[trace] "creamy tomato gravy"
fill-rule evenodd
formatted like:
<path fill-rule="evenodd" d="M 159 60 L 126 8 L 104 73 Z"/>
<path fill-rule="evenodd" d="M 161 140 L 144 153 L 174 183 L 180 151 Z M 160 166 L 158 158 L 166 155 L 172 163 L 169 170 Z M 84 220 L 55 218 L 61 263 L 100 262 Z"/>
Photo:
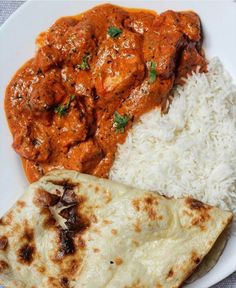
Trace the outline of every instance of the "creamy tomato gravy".
<path fill-rule="evenodd" d="M 38 40 L 39 47 L 34 58 L 28 61 L 16 74 L 7 87 L 5 99 L 5 108 L 9 126 L 13 136 L 13 148 L 22 157 L 26 174 L 30 182 L 37 180 L 47 172 L 55 168 L 61 168 L 72 169 L 102 177 L 107 177 L 115 155 L 117 144 L 124 142 L 128 130 L 137 119 L 144 113 L 157 106 L 164 108 L 173 85 L 181 83 L 181 78 L 195 70 L 198 65 L 201 71 L 205 71 L 206 63 L 201 46 L 202 42 L 200 21 L 198 16 L 193 12 L 179 12 L 167 11 L 159 15 L 154 12 L 143 10 L 124 9 L 110 4 L 106 4 L 94 8 L 78 16 L 60 18 L 48 31 L 41 34 Z"/>

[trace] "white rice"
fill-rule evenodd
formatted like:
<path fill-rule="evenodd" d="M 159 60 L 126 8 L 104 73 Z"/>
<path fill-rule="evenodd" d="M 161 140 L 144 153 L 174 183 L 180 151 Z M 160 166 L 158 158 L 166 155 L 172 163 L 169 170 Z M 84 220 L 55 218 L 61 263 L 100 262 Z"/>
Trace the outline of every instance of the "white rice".
<path fill-rule="evenodd" d="M 205 74 L 197 73 L 188 78 L 185 85 L 177 87 L 174 93 L 174 99 L 167 115 L 161 116 L 160 111 L 156 109 L 144 115 L 141 119 L 129 132 L 127 139 L 123 145 L 119 145 L 114 164 L 110 172 L 110 178 L 136 187 L 157 191 L 168 196 L 180 197 L 188 195 L 205 202 L 226 209 L 233 210 L 236 216 L 236 89 L 229 74 L 224 69 L 219 60 L 214 58 L 209 62 L 209 72 Z"/>

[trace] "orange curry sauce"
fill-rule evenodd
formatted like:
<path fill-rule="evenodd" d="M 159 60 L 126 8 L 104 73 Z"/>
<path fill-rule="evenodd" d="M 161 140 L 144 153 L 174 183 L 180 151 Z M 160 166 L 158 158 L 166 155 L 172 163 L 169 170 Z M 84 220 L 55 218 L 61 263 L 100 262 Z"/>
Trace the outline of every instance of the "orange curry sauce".
<path fill-rule="evenodd" d="M 105 3 L 77 16 L 60 18 L 48 31 L 41 34 L 37 41 L 39 47 L 34 58 L 30 60 L 18 71 L 7 87 L 5 99 L 5 109 L 10 129 L 13 136 L 13 148 L 22 157 L 26 174 L 29 181 L 33 182 L 49 171 L 55 168 L 61 168 L 72 169 L 102 177 L 107 177 L 114 160 L 117 144 L 125 141 L 127 131 L 142 114 L 158 106 L 164 108 L 173 85 L 181 83 L 181 78 L 195 70 L 198 65 L 201 71 L 206 71 L 206 61 L 201 49 L 202 42 L 201 27 L 199 17 L 193 12 L 179 12 L 167 11 L 159 15 L 152 11 L 132 9 L 126 9 Z"/>

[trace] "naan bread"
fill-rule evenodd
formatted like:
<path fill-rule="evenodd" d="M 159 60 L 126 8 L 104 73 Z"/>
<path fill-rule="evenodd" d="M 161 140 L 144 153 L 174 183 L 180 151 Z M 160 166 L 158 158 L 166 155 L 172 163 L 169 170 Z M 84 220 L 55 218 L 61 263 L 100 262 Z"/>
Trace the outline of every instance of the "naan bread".
<path fill-rule="evenodd" d="M 42 287 L 79 288 L 83 287 L 90 288 L 154 288 L 175 288 L 180 286 L 199 264 L 212 247 L 219 236 L 232 219 L 232 213 L 223 211 L 217 208 L 206 205 L 190 198 L 178 199 L 169 199 L 154 193 L 133 188 L 107 180 L 97 178 L 72 171 L 60 170 L 51 173 L 32 185 L 23 196 L 7 214 L 0 220 L 0 283 L 10 288 L 20 287 L 35 288 Z"/>

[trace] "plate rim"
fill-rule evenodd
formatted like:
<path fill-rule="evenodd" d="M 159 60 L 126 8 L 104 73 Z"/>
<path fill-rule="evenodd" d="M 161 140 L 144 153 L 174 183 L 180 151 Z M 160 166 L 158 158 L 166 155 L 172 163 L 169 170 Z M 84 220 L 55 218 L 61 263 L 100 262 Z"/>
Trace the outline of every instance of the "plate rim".
<path fill-rule="evenodd" d="M 36 0 L 27 0 L 13 12 L 1 26 L 0 29 L 0 36 L 4 38 L 4 32 L 7 27 L 14 21 L 15 17 L 20 17 L 21 12 L 23 11 L 32 5 L 34 5 L 34 2 L 54 2 L 60 4 L 60 2 L 65 2 L 65 0 L 40 0 L 42 1 Z M 216 284 L 230 276 L 236 271 L 236 262 L 235 265 L 228 268 L 226 273 L 220 274 L 215 274 L 214 280 L 209 282 L 207 285 L 210 285 L 207 287 L 211 287 Z M 119 0 L 111 0 L 106 1 L 92 0 L 93 1 L 88 1 L 88 3 L 98 3 L 95 5 L 98 5 L 102 3 L 112 3 L 115 5 L 122 5 L 120 4 L 119 4 Z M 224 4 L 228 3 L 235 4 L 236 6 L 236 0 L 216 1 L 218 0 L 209 1 L 211 0 L 206 0 L 206 2 L 212 3 L 216 2 Z M 229 240 L 227 241 L 234 241 L 236 244 L 236 237 L 235 235 L 231 235 Z M 180 0 L 180 2 L 196 2 L 200 2 L 196 0 Z M 134 5 L 139 2 L 143 2 L 145 0 L 136 0 L 132 2 L 135 4 Z M 186 287 L 191 287 L 194 282 L 193 283 L 183 286 Z M 66 0 L 66 2 L 78 2 L 74 0 L 73 0 Z M 175 2 L 176 1 L 170 0 L 166 0 L 167 3 Z M 0 100 L 4 102 L 5 95 L 2 95 L 3 99 Z M 81 3 L 79 3 L 81 6 L 83 0 L 81 1 L 77 1 Z M 156 0 L 155 2 L 161 2 L 160 0 Z M 3 108 L 1 104 L 1 109 Z M 228 244 L 227 242 L 226 246 L 226 248 Z M 153 2 L 155 1 L 150 1 Z M 56 17 L 55 20 L 57 19 Z M 220 257 L 219 260 L 220 262 Z"/>

